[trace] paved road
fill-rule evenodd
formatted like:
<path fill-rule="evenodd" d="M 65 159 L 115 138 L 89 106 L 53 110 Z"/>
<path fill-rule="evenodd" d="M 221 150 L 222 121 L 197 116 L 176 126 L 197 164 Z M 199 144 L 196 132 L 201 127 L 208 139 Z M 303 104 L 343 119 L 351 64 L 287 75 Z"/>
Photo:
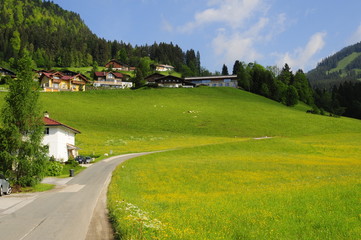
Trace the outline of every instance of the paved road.
<path fill-rule="evenodd" d="M 63 179 L 62 184 L 55 189 L 48 192 L 32 194 L 14 194 L 0 198 L 0 239 L 7 240 L 36 240 L 65 239 L 69 240 L 94 239 L 109 239 L 105 235 L 101 237 L 97 236 L 102 230 L 100 225 L 103 225 L 97 221 L 97 216 L 102 213 L 97 213 L 96 206 L 104 207 L 106 188 L 112 172 L 117 165 L 126 160 L 150 153 L 141 153 L 137 154 L 130 154 L 109 158 L 93 165 L 73 178 Z"/>

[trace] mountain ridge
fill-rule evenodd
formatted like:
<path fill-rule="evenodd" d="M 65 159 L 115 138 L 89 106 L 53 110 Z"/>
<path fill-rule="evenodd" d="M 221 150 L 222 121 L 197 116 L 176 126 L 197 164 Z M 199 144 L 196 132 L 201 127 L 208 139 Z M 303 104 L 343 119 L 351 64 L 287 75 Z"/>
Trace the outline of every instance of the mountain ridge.
<path fill-rule="evenodd" d="M 357 43 L 344 48 L 332 55 L 326 58 L 319 62 L 316 68 L 311 70 L 306 74 L 310 82 L 313 87 L 323 88 L 327 88 L 329 89 L 342 83 L 350 81 L 351 82 L 357 82 L 361 80 L 361 42 Z"/>

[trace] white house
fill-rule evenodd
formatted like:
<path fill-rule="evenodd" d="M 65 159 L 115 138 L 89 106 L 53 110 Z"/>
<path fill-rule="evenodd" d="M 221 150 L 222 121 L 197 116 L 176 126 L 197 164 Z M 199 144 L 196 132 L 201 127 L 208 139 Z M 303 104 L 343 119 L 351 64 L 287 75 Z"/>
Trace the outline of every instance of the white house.
<path fill-rule="evenodd" d="M 95 72 L 96 81 L 93 82 L 93 86 L 98 87 L 120 88 L 123 89 L 128 88 L 132 88 L 134 83 L 130 82 L 124 82 L 123 79 L 127 79 L 127 75 L 121 74 L 123 73 L 113 72 Z"/>
<path fill-rule="evenodd" d="M 160 65 L 156 65 L 155 68 L 156 71 L 161 71 L 159 72 L 168 71 L 174 71 L 175 68 L 173 66 L 169 65 L 159 64 Z"/>
<path fill-rule="evenodd" d="M 78 149 L 75 145 L 75 135 L 80 133 L 80 131 L 52 119 L 46 114 L 43 120 L 45 125 L 43 141 L 41 142 L 45 145 L 48 145 L 49 149 L 49 157 L 53 156 L 57 161 L 66 162 L 71 157 L 75 158 L 78 154 Z"/>

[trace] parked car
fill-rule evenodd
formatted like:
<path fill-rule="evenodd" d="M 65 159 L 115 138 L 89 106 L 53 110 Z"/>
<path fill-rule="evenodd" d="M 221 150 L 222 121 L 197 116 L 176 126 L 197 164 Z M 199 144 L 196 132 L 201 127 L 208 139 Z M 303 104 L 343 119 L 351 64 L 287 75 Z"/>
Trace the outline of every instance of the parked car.
<path fill-rule="evenodd" d="M 8 180 L 8 179 L 5 178 L 4 175 L 0 174 L 0 196 L 2 196 L 4 194 L 8 195 L 11 194 L 12 190 L 12 189 Z"/>
<path fill-rule="evenodd" d="M 86 156 L 84 159 L 83 163 L 89 164 L 92 160 L 93 159 L 89 156 Z"/>
<path fill-rule="evenodd" d="M 84 163 L 85 157 L 80 155 L 76 157 L 75 156 L 75 161 L 76 161 L 80 164 Z"/>

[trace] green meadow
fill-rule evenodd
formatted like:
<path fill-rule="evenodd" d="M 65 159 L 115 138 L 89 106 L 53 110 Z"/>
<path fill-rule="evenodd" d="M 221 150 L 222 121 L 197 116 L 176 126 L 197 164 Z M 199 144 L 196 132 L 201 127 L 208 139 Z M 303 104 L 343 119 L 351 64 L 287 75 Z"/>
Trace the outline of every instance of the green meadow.
<path fill-rule="evenodd" d="M 132 152 L 167 150 L 130 160 L 118 167 L 114 173 L 108 192 L 108 208 L 118 239 L 361 239 L 361 233 L 361 124 L 359 120 L 307 114 L 309 107 L 303 104 L 290 108 L 265 98 L 236 89 L 224 88 L 197 88 L 193 89 L 155 89 L 92 91 L 77 93 L 41 93 L 42 109 L 48 111 L 51 117 L 81 131 L 76 140 L 82 154 L 120 154 Z M 0 92 L 0 100 L 5 95 Z"/>

